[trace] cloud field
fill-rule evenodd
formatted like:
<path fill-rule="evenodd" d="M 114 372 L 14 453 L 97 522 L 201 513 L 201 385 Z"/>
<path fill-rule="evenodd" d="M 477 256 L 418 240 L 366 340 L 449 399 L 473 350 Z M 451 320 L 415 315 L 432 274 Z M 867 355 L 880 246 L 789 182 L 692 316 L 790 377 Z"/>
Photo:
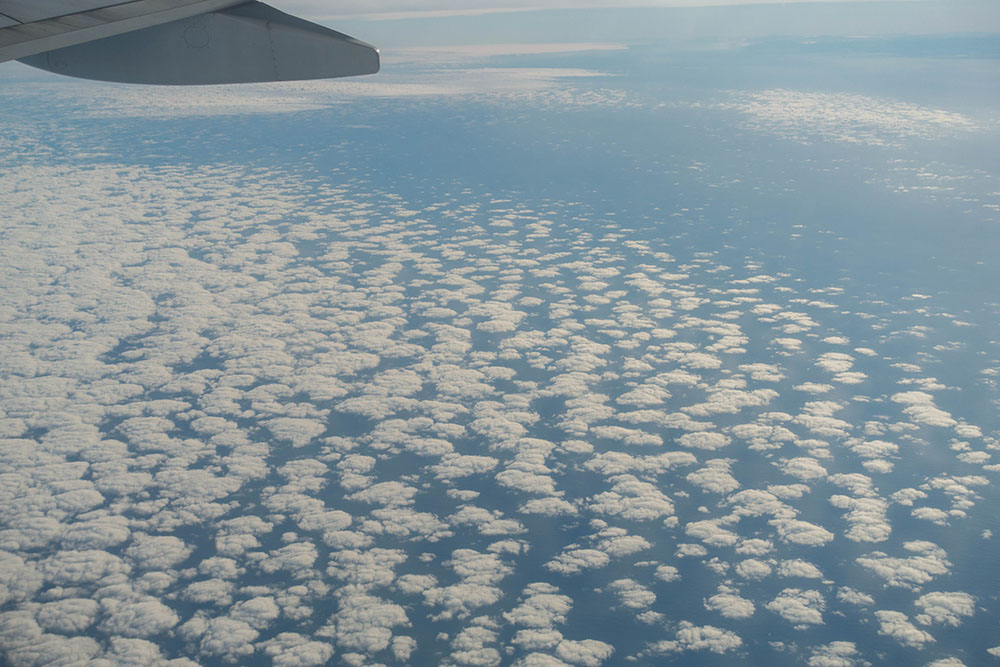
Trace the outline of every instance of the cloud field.
<path fill-rule="evenodd" d="M 865 665 L 889 657 L 912 664 L 985 664 L 1000 652 L 983 628 L 995 628 L 996 597 L 970 576 L 995 540 L 982 518 L 996 499 L 997 421 L 976 407 L 995 399 L 998 364 L 984 344 L 973 379 L 960 388 L 939 377 L 972 339 L 969 325 L 937 296 L 917 294 L 895 303 L 762 266 L 752 249 L 705 247 L 638 222 L 608 219 L 590 202 L 537 198 L 447 183 L 415 193 L 351 156 L 323 174 L 213 155 L 212 164 L 137 164 L 86 153 L 60 163 L 39 127 L 27 124 L 4 140 L 22 151 L 0 179 L 0 658 L 8 664 L 543 665 L 661 664 L 673 659 L 739 664 Z M 789 126 L 811 125 L 824 142 L 886 145 L 914 135 L 896 124 L 968 131 L 962 116 L 863 99 L 772 90 L 735 98 L 750 130 L 787 142 Z M 591 71 L 499 69 L 482 75 L 511 87 L 475 103 L 545 111 L 567 97 L 602 112 L 630 107 L 627 96 L 596 91 L 590 99 L 565 83 Z M 210 91 L 205 106 L 231 114 L 246 95 L 266 112 L 323 108 L 329 91 L 302 90 L 287 98 Z M 135 99 L 111 91 L 88 101 L 94 124 Z M 135 113 L 165 119 L 182 113 L 183 99 L 156 117 L 153 94 Z M 715 187 L 712 166 L 694 162 L 688 171 Z M 466 96 L 460 80 L 440 96 Z"/>

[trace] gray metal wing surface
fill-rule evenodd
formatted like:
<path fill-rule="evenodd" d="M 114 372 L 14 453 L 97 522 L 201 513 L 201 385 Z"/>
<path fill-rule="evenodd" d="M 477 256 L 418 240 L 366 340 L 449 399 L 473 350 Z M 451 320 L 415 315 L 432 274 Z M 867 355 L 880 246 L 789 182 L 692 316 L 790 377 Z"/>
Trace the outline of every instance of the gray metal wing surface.
<path fill-rule="evenodd" d="M 377 48 L 330 29 L 287 14 L 262 3 L 239 0 L 132 0 L 124 3 L 105 0 L 0 0 L 0 62 L 14 59 L 45 70 L 76 77 L 128 83 L 183 85 L 263 82 L 342 77 L 377 73 L 380 66 Z"/>

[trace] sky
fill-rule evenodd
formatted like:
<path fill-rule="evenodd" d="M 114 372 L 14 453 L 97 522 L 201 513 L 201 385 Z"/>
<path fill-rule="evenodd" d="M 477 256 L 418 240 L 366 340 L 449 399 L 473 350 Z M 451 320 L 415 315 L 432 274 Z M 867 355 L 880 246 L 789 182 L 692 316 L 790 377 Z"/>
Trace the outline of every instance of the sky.
<path fill-rule="evenodd" d="M 307 14 L 315 16 L 326 16 L 334 12 L 341 15 L 363 14 L 376 17 L 380 15 L 418 17 L 424 15 L 473 14 L 560 9 L 577 9 L 600 8 L 622 9 L 628 7 L 701 7 L 725 5 L 789 4 L 781 0 L 625 0 L 621 2 L 609 2 L 605 0 L 481 0 L 469 2 L 459 2 L 455 0 L 433 0 L 427 3 L 414 0 L 387 0 L 375 3 L 354 1 L 332 3 L 327 0 L 295 0 L 287 5 Z M 829 2 L 827 0 L 792 0 L 801 3 Z M 908 0 L 878 0 L 882 3 Z M 858 2 L 872 2 L 877 0 L 847 0 Z"/>
<path fill-rule="evenodd" d="M 970 33 L 1000 31 L 1000 3 L 984 0 L 962 0 L 943 2 L 935 0 L 861 1 L 844 3 L 806 2 L 724 3 L 690 1 L 675 3 L 655 2 L 615 4 L 600 1 L 567 3 L 562 1 L 457 3 L 446 0 L 426 4 L 400 0 L 377 3 L 331 3 L 312 0 L 288 0 L 277 4 L 282 10 L 298 13 L 386 49 L 405 46 L 493 43 L 560 42 L 649 42 L 668 43 L 678 47 L 709 41 L 735 41 L 777 36 L 798 37 Z M 479 20 L 486 13 L 490 20 Z"/>
<path fill-rule="evenodd" d="M 332 2 L 328 0 L 290 0 L 281 5 L 310 16 L 351 15 L 406 15 L 410 16 L 452 14 L 474 14 L 496 12 L 600 8 L 622 9 L 628 7 L 656 7 L 661 8 L 780 4 L 832 4 L 827 0 L 624 0 L 620 2 L 610 2 L 606 0 L 477 0 L 461 2 L 457 0 L 383 0 L 379 2 L 367 2 L 360 0 L 348 0 L 344 2 Z M 920 2 L 920 0 L 844 0 L 850 2 L 885 5 L 897 2 Z M 965 4 L 969 0 L 958 0 Z"/>

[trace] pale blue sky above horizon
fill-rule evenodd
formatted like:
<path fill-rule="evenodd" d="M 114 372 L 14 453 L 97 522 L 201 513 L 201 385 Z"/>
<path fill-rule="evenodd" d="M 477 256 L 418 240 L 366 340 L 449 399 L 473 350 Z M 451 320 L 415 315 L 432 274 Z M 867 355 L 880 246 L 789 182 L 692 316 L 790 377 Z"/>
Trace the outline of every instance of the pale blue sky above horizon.
<path fill-rule="evenodd" d="M 384 47 L 427 46 L 515 42 L 639 42 L 666 39 L 675 41 L 774 37 L 853 36 L 1000 32 L 1000 3 L 990 0 L 849 0 L 838 2 L 803 0 L 797 2 L 730 0 L 634 0 L 609 6 L 608 0 L 481 0 L 477 2 L 390 0 L 375 3 L 350 0 L 335 3 L 328 0 L 276 0 L 275 4 L 283 10 L 315 20 Z"/>

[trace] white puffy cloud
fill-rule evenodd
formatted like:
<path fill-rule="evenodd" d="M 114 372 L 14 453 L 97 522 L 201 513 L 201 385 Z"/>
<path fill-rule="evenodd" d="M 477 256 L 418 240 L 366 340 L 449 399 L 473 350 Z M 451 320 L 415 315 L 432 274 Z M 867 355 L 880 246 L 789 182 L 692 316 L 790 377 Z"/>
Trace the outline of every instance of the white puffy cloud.
<path fill-rule="evenodd" d="M 834 389 L 833 385 L 811 382 L 805 382 L 795 386 L 793 388 L 799 391 L 811 394 L 821 394 L 828 393 Z"/>
<path fill-rule="evenodd" d="M 665 403 L 671 396 L 670 392 L 661 386 L 654 384 L 645 384 L 622 394 L 615 401 L 622 405 L 642 407 L 661 405 Z"/>
<path fill-rule="evenodd" d="M 706 450 L 715 450 L 720 449 L 730 444 L 731 439 L 724 434 L 716 432 L 703 432 L 696 432 L 686 433 L 677 438 L 677 443 L 685 447 Z"/>
<path fill-rule="evenodd" d="M 843 641 L 835 641 L 830 643 L 816 647 L 812 652 L 807 663 L 809 667 L 853 667 L 860 664 L 862 659 L 856 646 L 853 642 Z"/>
<path fill-rule="evenodd" d="M 914 555 L 901 557 L 893 557 L 883 552 L 876 551 L 856 559 L 860 565 L 881 577 L 891 586 L 916 588 L 930 582 L 936 577 L 946 574 L 950 569 L 951 565 L 944 550 L 932 543 L 918 540 L 903 543 L 903 547 Z"/>
<path fill-rule="evenodd" d="M 907 406 L 902 411 L 913 420 L 918 423 L 945 428 L 958 425 L 956 420 L 948 413 L 936 406 L 932 395 L 921 391 L 911 391 L 896 393 L 891 397 L 893 401 Z"/>
<path fill-rule="evenodd" d="M 428 467 L 439 479 L 456 479 L 489 472 L 498 465 L 498 459 L 491 457 L 454 454 L 446 454 L 435 464 Z"/>
<path fill-rule="evenodd" d="M 634 554 L 651 548 L 653 545 L 643 537 L 636 535 L 629 535 L 623 528 L 603 528 L 597 535 L 598 539 L 596 546 L 602 551 L 613 557 L 618 558 Z"/>
<path fill-rule="evenodd" d="M 822 527 L 802 520 L 790 519 L 773 519 L 768 522 L 776 528 L 781 539 L 789 543 L 808 546 L 822 546 L 834 538 L 833 534 Z"/>
<path fill-rule="evenodd" d="M 733 507 L 733 513 L 739 516 L 756 516 L 769 515 L 783 521 L 789 520 L 795 515 L 795 511 L 789 506 L 781 501 L 775 494 L 759 489 L 747 489 L 742 491 L 738 491 L 729 496 L 725 502 Z"/>
<path fill-rule="evenodd" d="M 289 442 L 294 447 L 302 447 L 327 430 L 326 426 L 318 421 L 309 419 L 288 417 L 280 417 L 263 422 L 276 439 Z"/>
<path fill-rule="evenodd" d="M 743 644 L 743 640 L 734 632 L 712 626 L 698 626 L 686 621 L 680 621 L 674 640 L 657 643 L 649 647 L 647 651 L 654 654 L 671 653 L 685 651 L 708 651 L 719 654 L 738 649 Z"/>
<path fill-rule="evenodd" d="M 619 426 L 596 426 L 591 428 L 591 432 L 595 437 L 619 441 L 628 446 L 649 447 L 659 447 L 663 445 L 663 441 L 660 436 L 637 429 L 631 429 Z"/>
<path fill-rule="evenodd" d="M 721 388 L 713 390 L 709 393 L 705 402 L 688 406 L 682 409 L 686 413 L 698 417 L 704 417 L 719 414 L 734 414 L 751 407 L 759 408 L 768 404 L 778 397 L 778 392 L 772 389 L 745 390 Z"/>
<path fill-rule="evenodd" d="M 513 663 L 514 667 L 567 667 L 570 664 L 551 655 L 543 653 L 530 653 Z"/>
<path fill-rule="evenodd" d="M 759 559 L 746 559 L 736 564 L 735 568 L 738 575 L 744 578 L 751 579 L 759 579 L 768 576 L 772 573 L 772 568 L 770 564 L 760 560 Z"/>
<path fill-rule="evenodd" d="M 896 491 L 890 496 L 893 501 L 901 505 L 908 506 L 912 506 L 916 500 L 919 500 L 927 497 L 926 493 L 918 489 L 910 488 L 904 488 Z"/>
<path fill-rule="evenodd" d="M 709 520 L 697 521 L 689 523 L 685 526 L 685 533 L 690 536 L 699 539 L 705 544 L 712 546 L 733 546 L 740 540 L 739 535 L 721 526 L 721 521 L 717 519 Z"/>
<path fill-rule="evenodd" d="M 686 476 L 687 481 L 709 492 L 724 494 L 732 492 L 739 488 L 740 484 L 731 473 L 732 459 L 713 459 L 705 462 L 705 467 L 691 473 Z"/>
<path fill-rule="evenodd" d="M 327 626 L 328 631 L 322 633 L 335 639 L 338 646 L 345 652 L 354 651 L 371 654 L 381 651 L 388 647 L 392 638 L 392 630 L 396 627 L 408 627 L 410 623 L 405 610 L 400 606 L 377 597 L 360 592 L 350 591 L 338 598 L 338 610 L 331 618 L 331 625 Z"/>
<path fill-rule="evenodd" d="M 763 556 L 773 551 L 774 545 L 771 541 L 758 538 L 751 538 L 747 539 L 742 539 L 735 549 L 736 553 L 742 555 Z"/>
<path fill-rule="evenodd" d="M 679 558 L 687 558 L 685 557 L 700 558 L 705 557 L 708 553 L 706 548 L 698 544 L 684 543 L 678 545 L 675 555 Z"/>
<path fill-rule="evenodd" d="M 77 521 L 66 527 L 61 536 L 63 544 L 72 549 L 105 549 L 119 545 L 127 541 L 130 535 L 126 519 L 120 516 L 105 516 L 83 521 Z"/>
<path fill-rule="evenodd" d="M 808 457 L 798 457 L 782 461 L 780 467 L 785 474 L 792 476 L 804 481 L 809 481 L 825 477 L 827 473 L 826 469 L 815 459 Z"/>
<path fill-rule="evenodd" d="M 449 619 L 454 617 L 466 618 L 476 609 L 496 603 L 504 595 L 498 584 L 513 571 L 497 553 L 483 553 L 468 549 L 458 549 L 453 552 L 450 560 L 445 562 L 460 579 L 458 583 L 437 588 L 429 588 L 423 591 L 423 596 L 427 604 L 443 608 L 436 618 Z"/>
<path fill-rule="evenodd" d="M 578 514 L 577 507 L 573 504 L 560 498 L 549 497 L 533 499 L 526 502 L 519 507 L 519 512 L 526 514 L 538 514 L 548 516 L 555 516 L 566 515 L 570 516 Z"/>
<path fill-rule="evenodd" d="M 708 598 L 705 602 L 706 609 L 720 613 L 723 617 L 740 619 L 748 618 L 754 614 L 755 606 L 753 602 L 734 593 L 724 592 L 720 592 Z"/>
<path fill-rule="evenodd" d="M 395 549 L 373 548 L 365 551 L 346 549 L 330 553 L 327 575 L 338 580 L 361 587 L 389 586 L 396 577 L 395 568 L 408 559 L 406 553 Z"/>
<path fill-rule="evenodd" d="M 414 638 L 403 635 L 395 635 L 391 641 L 390 648 L 397 661 L 404 662 L 409 661 L 412 654 L 417 648 L 417 643 Z"/>
<path fill-rule="evenodd" d="M 839 600 L 852 604 L 863 606 L 870 606 L 874 604 L 874 600 L 871 596 L 867 594 L 849 587 L 840 587 L 837 592 L 837 596 Z"/>
<path fill-rule="evenodd" d="M 217 578 L 210 579 L 193 582 L 185 587 L 181 595 L 184 600 L 203 605 L 212 604 L 222 606 L 227 606 L 232 603 L 231 593 L 234 587 L 232 582 Z"/>
<path fill-rule="evenodd" d="M 912 509 L 911 515 L 918 519 L 929 521 L 938 525 L 948 525 L 949 514 L 940 509 L 928 507 L 920 507 Z"/>
<path fill-rule="evenodd" d="M 43 604 L 38 611 L 36 617 L 38 624 L 45 629 L 69 635 L 81 633 L 95 622 L 99 609 L 99 605 L 95 600 L 76 598 L 68 598 Z"/>
<path fill-rule="evenodd" d="M 832 401 L 809 401 L 803 407 L 803 411 L 792 419 L 795 423 L 803 426 L 819 437 L 826 438 L 847 438 L 853 426 L 848 422 L 833 416 L 844 407 L 840 403 Z"/>
<path fill-rule="evenodd" d="M 333 647 L 324 642 L 314 641 L 305 636 L 296 633 L 284 632 L 260 644 L 264 654 L 271 658 L 272 663 L 277 667 L 303 667 L 323 665 L 329 661 L 333 654 Z"/>
<path fill-rule="evenodd" d="M 887 540 L 891 532 L 891 526 L 887 520 L 886 513 L 889 504 L 880 498 L 853 498 L 841 495 L 835 495 L 830 497 L 830 503 L 835 507 L 847 510 L 846 518 L 849 524 L 849 529 L 844 533 L 847 538 L 857 542 L 881 542 Z"/>
<path fill-rule="evenodd" d="M 776 598 L 766 604 L 766 608 L 778 614 L 798 628 L 802 628 L 811 625 L 823 623 L 822 612 L 825 608 L 825 599 L 819 591 L 813 590 L 803 590 L 795 588 L 784 588 Z"/>
<path fill-rule="evenodd" d="M 154 665 L 167 664 L 159 647 L 155 644 L 149 641 L 141 639 L 130 639 L 117 637 L 110 640 L 110 649 L 105 655 L 105 659 L 114 664 L 137 664 Z M 195 663 L 183 658 L 176 661 L 171 661 L 171 665 L 175 663 L 179 666 L 183 665 L 186 667 Z"/>
<path fill-rule="evenodd" d="M 180 634 L 190 640 L 197 640 L 199 653 L 211 656 L 218 656 L 231 663 L 253 654 L 255 650 L 254 642 L 260 634 L 247 624 L 224 616 L 208 619 L 196 615 L 179 628 Z"/>
<path fill-rule="evenodd" d="M 278 549 L 268 552 L 267 556 L 258 562 L 258 568 L 267 573 L 274 573 L 280 570 L 286 571 L 299 578 L 311 576 L 314 564 L 318 556 L 316 547 L 310 542 L 294 542 Z"/>
<path fill-rule="evenodd" d="M 176 625 L 179 621 L 178 614 L 155 598 L 146 597 L 135 600 L 118 600 L 110 597 L 102 601 L 104 617 L 100 624 L 101 630 L 112 635 L 143 638 L 157 635 L 165 632 Z"/>
<path fill-rule="evenodd" d="M 498 510 L 488 510 L 472 505 L 465 505 L 449 517 L 451 525 L 474 525 L 482 535 L 513 535 L 525 532 L 524 526 L 515 519 L 503 519 L 503 513 Z"/>
<path fill-rule="evenodd" d="M 631 609 L 644 609 L 652 605 L 656 600 L 656 595 L 638 582 L 632 579 L 619 579 L 612 582 L 608 585 L 608 590 L 615 594 L 620 604 L 624 607 Z"/>
<path fill-rule="evenodd" d="M 503 486 L 523 492 L 551 496 L 557 493 L 554 479 L 547 475 L 541 475 L 523 470 L 509 468 L 495 475 L 495 480 Z"/>
<path fill-rule="evenodd" d="M 148 570 L 160 570 L 172 568 L 187 559 L 193 549 L 175 536 L 153 536 L 142 534 L 135 534 L 131 543 L 125 552 L 133 561 L 139 569 Z"/>
<path fill-rule="evenodd" d="M 905 645 L 920 648 L 928 643 L 936 641 L 931 635 L 913 625 L 904 613 L 890 610 L 879 610 L 874 613 L 879 622 L 879 634 L 886 635 Z"/>
<path fill-rule="evenodd" d="M 121 559 L 105 551 L 93 550 L 71 550 L 59 552 L 41 561 L 40 568 L 42 574 L 46 580 L 56 584 L 77 585 L 97 582 L 107 577 L 127 573 L 130 569 Z"/>
<path fill-rule="evenodd" d="M 248 600 L 241 601 L 232 606 L 229 615 L 233 619 L 245 622 L 252 627 L 259 630 L 264 630 L 279 616 L 280 610 L 274 599 L 269 596 L 259 596 Z"/>
<path fill-rule="evenodd" d="M 509 611 L 503 614 L 504 619 L 510 624 L 532 628 L 550 628 L 555 625 L 565 623 L 567 615 L 572 608 L 572 599 L 560 593 L 558 588 L 546 583 L 534 583 L 525 587 L 521 594 L 519 604 Z"/>
<path fill-rule="evenodd" d="M 43 585 L 43 576 L 30 561 L 26 562 L 23 558 L 5 551 L 0 551 L 0 604 L 5 604 L 9 602 L 17 602 L 31 599 L 34 595 Z"/>
<path fill-rule="evenodd" d="M 794 577 L 814 579 L 822 579 L 823 576 L 820 570 L 812 563 L 798 559 L 780 561 L 778 568 L 778 575 L 785 577 Z"/>
<path fill-rule="evenodd" d="M 577 574 L 586 569 L 595 569 L 605 567 L 610 561 L 610 557 L 603 551 L 587 548 L 568 548 L 553 559 L 546 563 L 545 567 L 550 571 L 566 575 L 571 574 Z"/>
<path fill-rule="evenodd" d="M 496 667 L 501 661 L 499 650 L 489 645 L 496 643 L 497 633 L 491 629 L 477 625 L 462 629 L 451 643 L 453 651 L 450 659 L 461 665 L 488 667 Z"/>
<path fill-rule="evenodd" d="M 672 501 L 653 484 L 642 481 L 631 475 L 619 475 L 611 478 L 613 489 L 595 495 L 587 504 L 590 510 L 599 514 L 617 516 L 633 521 L 648 521 L 672 515 L 675 509 Z"/>
<path fill-rule="evenodd" d="M 609 644 L 597 640 L 588 639 L 579 641 L 563 640 L 557 646 L 555 652 L 556 656 L 567 663 L 584 667 L 598 667 L 614 653 L 614 648 Z"/>
<path fill-rule="evenodd" d="M 554 649 L 563 639 L 562 633 L 553 629 L 519 629 L 512 640 L 512 643 L 522 649 L 534 651 L 539 650 Z"/>
<path fill-rule="evenodd" d="M 759 363 L 742 364 L 737 368 L 742 372 L 748 374 L 754 380 L 764 382 L 781 382 L 785 377 L 779 366 L 773 364 Z"/>
<path fill-rule="evenodd" d="M 413 497 L 418 493 L 417 489 L 397 481 L 387 481 L 374 484 L 369 487 L 348 496 L 349 499 L 359 502 L 387 506 L 407 505 L 413 502 Z"/>
<path fill-rule="evenodd" d="M 913 603 L 922 611 L 916 618 L 918 622 L 924 625 L 939 623 L 956 627 L 961 624 L 963 616 L 972 616 L 975 612 L 975 598 L 970 594 L 963 592 L 944 592 L 938 591 L 922 595 Z"/>
<path fill-rule="evenodd" d="M 697 462 L 697 457 L 687 452 L 668 452 L 660 454 L 641 456 L 635 456 L 629 453 L 617 451 L 609 451 L 595 454 L 582 465 L 586 469 L 599 472 L 609 477 L 626 473 L 642 473 L 659 474 L 680 466 L 692 465 Z"/>

